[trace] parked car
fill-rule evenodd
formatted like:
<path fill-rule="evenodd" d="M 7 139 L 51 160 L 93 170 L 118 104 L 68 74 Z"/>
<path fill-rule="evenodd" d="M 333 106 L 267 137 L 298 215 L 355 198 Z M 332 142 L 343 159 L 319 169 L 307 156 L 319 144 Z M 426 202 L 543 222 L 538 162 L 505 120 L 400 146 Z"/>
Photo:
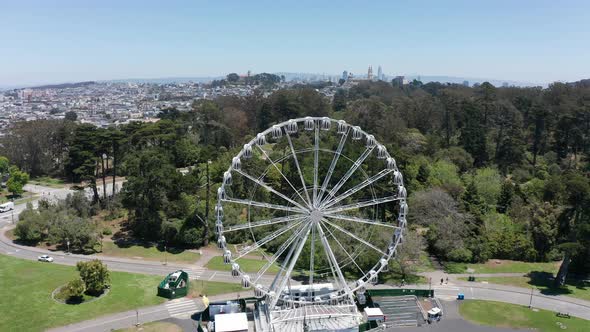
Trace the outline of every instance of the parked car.
<path fill-rule="evenodd" d="M 1 204 L 0 207 L 0 213 L 9 211 L 14 209 L 14 203 L 12 202 L 6 202 L 8 203 Z"/>
<path fill-rule="evenodd" d="M 43 255 L 38 257 L 38 260 L 44 262 L 53 262 L 54 260 L 54 258 L 50 256 L 46 255 Z"/>

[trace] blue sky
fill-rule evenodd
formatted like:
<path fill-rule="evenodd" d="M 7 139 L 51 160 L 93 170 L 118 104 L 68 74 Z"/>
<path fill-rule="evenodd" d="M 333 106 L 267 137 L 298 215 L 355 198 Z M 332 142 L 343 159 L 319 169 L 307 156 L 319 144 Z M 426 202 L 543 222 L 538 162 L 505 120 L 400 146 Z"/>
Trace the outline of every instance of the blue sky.
<path fill-rule="evenodd" d="M 590 77 L 590 1 L 524 1 L 434 1 L 279 1 L 154 1 L 108 0 L 94 1 L 0 0 L 0 85 L 131 78 L 181 77 L 217 75 L 233 72 L 309 72 L 337 74 L 345 70 L 364 74 L 368 65 L 382 66 L 386 74 L 416 74 L 490 78 L 544 83 L 558 80 L 571 81 Z"/>

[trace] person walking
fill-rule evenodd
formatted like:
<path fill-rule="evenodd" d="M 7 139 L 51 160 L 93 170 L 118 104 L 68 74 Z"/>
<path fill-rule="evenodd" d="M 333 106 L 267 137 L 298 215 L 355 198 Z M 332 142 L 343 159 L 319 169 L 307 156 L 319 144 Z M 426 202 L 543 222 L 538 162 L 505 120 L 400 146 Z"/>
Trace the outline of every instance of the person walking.
<path fill-rule="evenodd" d="M 443 286 L 444 278 L 441 278 L 440 282 L 441 286 L 442 284 Z"/>

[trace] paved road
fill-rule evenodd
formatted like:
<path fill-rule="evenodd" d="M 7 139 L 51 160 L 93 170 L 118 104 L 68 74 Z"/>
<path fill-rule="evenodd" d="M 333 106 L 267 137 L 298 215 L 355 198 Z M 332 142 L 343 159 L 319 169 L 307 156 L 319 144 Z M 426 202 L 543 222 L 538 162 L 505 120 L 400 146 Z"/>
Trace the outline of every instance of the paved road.
<path fill-rule="evenodd" d="M 574 316 L 590 320 L 590 302 L 560 295 L 553 296 L 543 295 L 538 291 L 534 291 L 531 298 L 530 290 L 516 287 L 489 284 L 462 282 L 453 277 L 449 285 L 433 285 L 436 296 L 444 300 L 450 301 L 456 298 L 457 293 L 463 293 L 467 299 L 477 299 L 498 301 L 522 305 L 529 305 L 532 297 L 532 306 L 549 310 L 569 313 Z M 240 282 L 226 272 L 208 270 L 195 264 L 179 265 L 174 264 L 164 265 L 159 262 L 151 262 L 94 255 L 68 255 L 61 253 L 50 252 L 43 249 L 20 246 L 14 244 L 4 236 L 4 230 L 0 230 L 0 253 L 26 259 L 36 260 L 39 255 L 49 253 L 55 258 L 54 264 L 75 265 L 77 261 L 99 258 L 105 262 L 111 270 L 164 276 L 171 271 L 178 269 L 185 269 L 193 279 L 222 281 L 229 282 Z M 191 303 L 178 301 L 158 306 L 139 309 L 139 315 L 143 322 L 159 320 L 172 317 L 177 313 L 183 314 L 196 311 L 198 307 L 198 301 L 194 301 L 195 307 Z M 132 325 L 136 316 L 136 311 L 130 311 L 76 324 L 60 331 L 104 331 L 108 327 L 120 324 Z M 55 189 L 37 186 L 30 186 L 27 190 L 40 193 L 50 197 L 64 198 L 71 191 L 67 189 Z M 0 221 L 0 227 L 10 224 L 10 216 L 1 216 Z M 260 282 L 268 285 L 272 280 L 273 276 L 263 276 Z M 14 214 L 15 220 L 24 207 L 20 205 L 15 208 Z M 429 285 L 411 285 L 407 288 L 429 288 Z M 378 285 L 379 288 L 386 288 L 391 286 Z M 82 330 L 74 326 L 85 326 Z"/>

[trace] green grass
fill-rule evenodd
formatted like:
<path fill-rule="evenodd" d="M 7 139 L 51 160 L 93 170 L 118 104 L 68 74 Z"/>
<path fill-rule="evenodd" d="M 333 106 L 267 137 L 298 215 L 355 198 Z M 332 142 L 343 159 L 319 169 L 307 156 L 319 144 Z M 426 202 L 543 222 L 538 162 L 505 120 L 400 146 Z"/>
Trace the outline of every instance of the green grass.
<path fill-rule="evenodd" d="M 460 305 L 459 310 L 460 314 L 466 319 L 475 323 L 485 325 L 497 327 L 537 329 L 544 332 L 557 331 L 564 331 L 557 323 L 559 322 L 567 327 L 566 331 L 587 331 L 590 325 L 590 321 L 574 317 L 568 318 L 560 318 L 556 316 L 554 312 L 543 310 L 534 311 L 526 307 L 517 305 L 491 301 L 471 300 L 466 300 Z"/>
<path fill-rule="evenodd" d="M 469 268 L 473 269 L 475 274 L 482 273 L 529 273 L 534 271 L 541 272 L 556 273 L 559 267 L 559 262 L 545 262 L 537 263 L 516 261 L 504 260 L 490 260 L 485 263 L 471 264 L 448 262 L 444 263 L 446 273 L 468 273 L 467 270 Z"/>
<path fill-rule="evenodd" d="M 248 290 L 243 289 L 240 283 L 234 283 L 216 282 L 210 281 L 190 280 L 189 296 L 193 297 L 197 297 L 201 295 L 212 296 L 229 293 L 244 292 Z"/>
<path fill-rule="evenodd" d="M 39 177 L 31 179 L 29 182 L 31 184 L 49 187 L 54 188 L 63 188 L 65 185 L 64 181 L 60 179 L 52 178 L 45 176 L 43 177 Z"/>
<path fill-rule="evenodd" d="M 256 259 L 240 258 L 238 263 L 243 271 L 249 273 L 254 273 L 259 271 L 267 262 L 268 260 Z M 231 264 L 224 264 L 222 256 L 216 256 L 209 260 L 205 266 L 206 267 L 211 270 L 230 271 L 231 269 Z M 276 265 L 272 265 L 267 271 L 267 273 L 275 273 L 279 271 L 279 267 Z"/>
<path fill-rule="evenodd" d="M 532 276 L 512 277 L 476 277 L 476 282 L 483 282 L 520 287 L 529 289 L 533 287 L 537 288 L 542 294 L 549 295 L 564 295 L 585 300 L 590 301 L 590 284 L 584 284 L 581 282 L 570 280 L 567 281 L 565 287 L 557 288 L 552 286 L 552 281 L 549 274 L 543 273 L 533 273 Z M 459 278 L 462 280 L 467 280 L 467 278 Z"/>
<path fill-rule="evenodd" d="M 200 256 L 198 253 L 182 250 L 177 250 L 169 247 L 165 253 L 162 248 L 154 246 L 147 247 L 139 245 L 132 245 L 128 247 L 120 247 L 112 242 L 104 241 L 103 243 L 102 254 L 106 256 L 110 256 L 126 258 L 132 258 L 136 259 L 140 258 L 146 260 L 164 262 L 166 259 L 168 262 L 179 263 L 193 263 L 197 261 Z"/>
<path fill-rule="evenodd" d="M 29 202 L 31 202 L 37 199 L 38 198 L 34 196 L 32 197 L 29 196 L 21 198 L 15 200 L 14 203 L 16 205 L 25 204 Z"/>
<path fill-rule="evenodd" d="M 60 304 L 51 299 L 51 292 L 79 275 L 74 267 L 26 260 L 0 255 L 0 279 L 2 283 L 0 290 L 0 331 L 41 331 L 51 327 L 60 326 L 97 317 L 108 314 L 161 303 L 166 300 L 156 296 L 156 288 L 163 277 L 117 272 L 111 272 L 112 285 L 109 294 L 94 302 L 77 305 Z"/>

